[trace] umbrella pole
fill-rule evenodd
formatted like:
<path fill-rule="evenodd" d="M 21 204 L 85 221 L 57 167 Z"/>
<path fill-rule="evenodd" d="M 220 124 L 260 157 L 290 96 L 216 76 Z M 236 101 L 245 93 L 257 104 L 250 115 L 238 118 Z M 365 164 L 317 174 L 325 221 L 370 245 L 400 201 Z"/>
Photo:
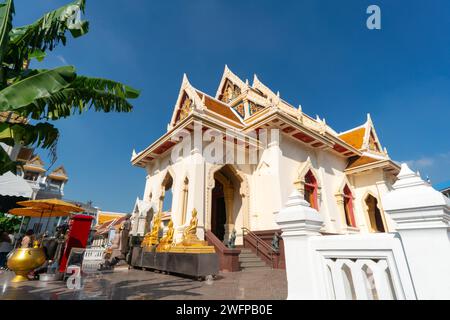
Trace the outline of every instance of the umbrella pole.
<path fill-rule="evenodd" d="M 40 225 L 42 220 L 43 214 L 45 210 L 43 209 L 42 209 L 40 217 L 38 222 L 39 228 L 40 230 Z"/>
<path fill-rule="evenodd" d="M 51 219 L 51 215 L 54 209 L 54 205 L 52 205 L 52 208 L 51 208 L 49 217 L 48 217 L 44 233 L 43 232 L 42 239 L 43 239 L 45 234 L 47 231 L 48 225 Z"/>
<path fill-rule="evenodd" d="M 51 219 L 51 212 L 50 215 L 48 218 L 45 229 L 43 236 L 47 230 L 49 222 Z"/>
<path fill-rule="evenodd" d="M 16 238 L 15 239 L 13 247 L 16 248 L 17 243 L 18 239 L 18 237 L 21 233 L 25 217 L 24 215 L 22 218 L 22 220 L 18 231 L 18 235 L 14 237 Z"/>

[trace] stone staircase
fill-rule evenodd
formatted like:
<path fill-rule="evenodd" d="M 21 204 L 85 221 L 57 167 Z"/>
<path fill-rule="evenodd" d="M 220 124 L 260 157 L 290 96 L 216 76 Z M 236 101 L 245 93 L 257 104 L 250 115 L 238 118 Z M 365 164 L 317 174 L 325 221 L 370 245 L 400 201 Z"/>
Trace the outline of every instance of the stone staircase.
<path fill-rule="evenodd" d="M 241 252 L 239 255 L 239 261 L 241 269 L 241 271 L 252 271 L 265 270 L 269 270 L 270 268 L 265 262 L 249 249 L 245 248 L 241 248 Z"/>

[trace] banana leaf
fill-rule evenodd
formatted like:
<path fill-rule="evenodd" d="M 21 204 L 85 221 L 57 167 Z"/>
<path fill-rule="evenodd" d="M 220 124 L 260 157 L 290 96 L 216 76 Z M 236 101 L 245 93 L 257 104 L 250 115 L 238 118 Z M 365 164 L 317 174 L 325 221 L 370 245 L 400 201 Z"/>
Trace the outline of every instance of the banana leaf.
<path fill-rule="evenodd" d="M 0 91 L 0 111 L 12 111 L 31 104 L 35 102 L 37 99 L 49 97 L 53 94 L 69 86 L 76 77 L 75 69 L 71 66 L 66 66 L 48 70 L 43 70 L 34 75 L 14 83 Z"/>

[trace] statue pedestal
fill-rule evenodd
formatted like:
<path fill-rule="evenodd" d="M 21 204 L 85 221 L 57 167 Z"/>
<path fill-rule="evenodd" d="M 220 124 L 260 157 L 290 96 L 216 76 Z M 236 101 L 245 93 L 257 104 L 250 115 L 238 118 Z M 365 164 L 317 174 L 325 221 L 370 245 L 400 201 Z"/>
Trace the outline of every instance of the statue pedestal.
<path fill-rule="evenodd" d="M 217 275 L 219 272 L 219 259 L 216 253 L 200 253 L 162 252 L 152 252 L 148 251 L 146 252 L 141 250 L 140 256 L 137 256 L 132 260 L 140 265 L 134 265 L 132 266 L 157 270 L 195 277 L 204 277 L 210 275 Z M 136 248 L 133 254 L 139 254 Z"/>

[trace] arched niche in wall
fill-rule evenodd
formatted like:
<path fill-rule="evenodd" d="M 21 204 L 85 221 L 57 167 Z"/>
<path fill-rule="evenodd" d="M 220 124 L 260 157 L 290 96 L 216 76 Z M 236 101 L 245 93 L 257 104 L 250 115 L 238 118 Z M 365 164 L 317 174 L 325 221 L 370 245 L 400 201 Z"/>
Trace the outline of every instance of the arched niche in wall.
<path fill-rule="evenodd" d="M 387 230 L 385 218 L 381 206 L 380 201 L 371 191 L 367 191 L 362 199 L 362 206 L 364 209 L 365 214 L 368 221 L 369 231 L 372 232 L 386 232 Z"/>
<path fill-rule="evenodd" d="M 296 179 L 294 182 L 294 185 L 299 192 L 303 195 L 304 199 L 310 203 L 310 206 L 318 210 L 320 209 L 321 199 L 321 184 L 318 173 L 313 166 L 310 157 L 308 157 L 305 163 L 301 165 L 298 171 Z"/>

